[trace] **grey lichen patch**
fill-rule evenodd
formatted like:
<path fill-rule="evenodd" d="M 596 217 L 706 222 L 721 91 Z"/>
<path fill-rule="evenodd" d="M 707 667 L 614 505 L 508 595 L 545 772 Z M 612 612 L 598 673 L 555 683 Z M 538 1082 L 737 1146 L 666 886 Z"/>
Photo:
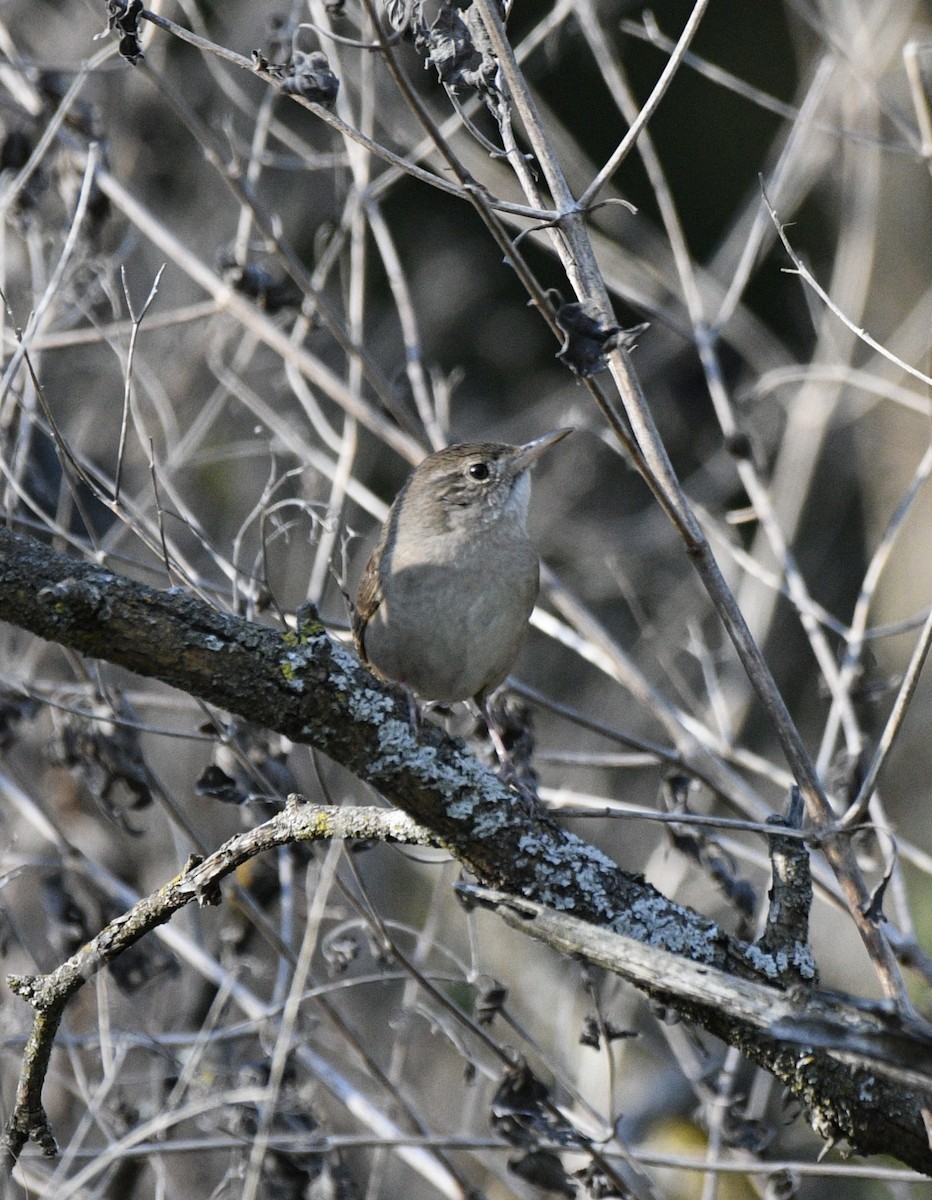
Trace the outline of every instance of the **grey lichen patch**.
<path fill-rule="evenodd" d="M 576 885 L 586 896 L 588 903 L 607 921 L 615 917 L 616 901 L 605 884 L 617 874 L 618 868 L 609 858 L 593 847 L 586 847 L 575 873 Z"/>
<path fill-rule="evenodd" d="M 369 715 L 382 715 L 374 724 L 377 740 L 377 749 L 370 759 L 368 777 L 377 784 L 398 779 L 401 774 L 409 781 L 414 781 L 425 789 L 448 798 L 443 806 L 447 816 L 468 824 L 471 836 L 481 840 L 499 836 L 511 821 L 508 795 L 497 779 L 473 756 L 443 747 L 420 744 L 410 722 L 394 717 L 387 719 L 379 711 L 379 702 L 385 702 L 391 710 L 394 705 L 377 692 L 370 692 L 368 702 L 364 692 L 350 699 L 351 711 L 358 717 L 355 707 L 359 701 L 372 707 Z"/>
<path fill-rule="evenodd" d="M 613 874 L 617 873 L 618 869 L 617 865 L 612 859 L 597 848 L 586 843 L 574 835 L 570 835 L 569 847 L 576 856 L 577 862 L 577 870 L 582 872 L 584 876 L 588 874 L 602 874 L 606 872 Z"/>
<path fill-rule="evenodd" d="M 661 895 L 640 897 L 626 912 L 618 915 L 613 926 L 618 932 L 675 954 L 680 954 L 696 962 L 715 964 L 721 947 L 722 933 L 714 922 L 696 919 L 694 915 L 673 905 Z"/>
<path fill-rule="evenodd" d="M 222 639 L 214 635 L 207 635 L 202 640 L 202 645 L 206 650 L 218 652 L 224 649 L 226 644 Z"/>
<path fill-rule="evenodd" d="M 461 793 L 460 798 L 448 804 L 447 811 L 451 816 L 468 822 L 472 833 L 479 839 L 486 841 L 500 836 L 510 823 L 510 817 L 504 805 L 506 802 L 467 788 Z"/>
<path fill-rule="evenodd" d="M 567 855 L 560 853 L 560 849 L 547 836 L 536 833 L 532 828 L 520 835 L 517 843 L 516 864 L 523 869 L 530 865 L 552 873 L 556 870 L 570 871 L 570 861 Z"/>
<path fill-rule="evenodd" d="M 786 968 L 786 957 L 785 953 L 774 955 L 752 945 L 747 947 L 745 951 L 745 957 L 758 973 L 772 979 L 778 979 Z M 781 957 L 783 961 L 782 970 L 779 964 Z"/>
<path fill-rule="evenodd" d="M 795 942 L 790 950 L 784 949 L 774 952 L 768 952 L 755 945 L 748 946 L 745 950 L 745 957 L 758 973 L 772 980 L 785 980 L 788 976 L 795 980 L 801 979 L 815 981 L 817 972 L 810 948 L 806 944 Z"/>
<path fill-rule="evenodd" d="M 347 693 L 347 709 L 353 719 L 370 726 L 377 726 L 380 747 L 391 745 L 399 748 L 406 747 L 405 752 L 410 752 L 414 746 L 414 740 L 409 723 L 392 717 L 388 720 L 384 719 L 394 712 L 395 706 L 391 698 L 373 688 L 354 688 L 351 680 L 347 679 L 341 688 L 340 677 L 331 676 L 331 683 Z"/>
<path fill-rule="evenodd" d="M 576 907 L 576 902 L 572 894 L 572 873 L 563 871 L 550 874 L 543 870 L 537 879 L 522 888 L 523 894 L 530 896 L 554 911 L 570 911 Z"/>
<path fill-rule="evenodd" d="M 439 778 L 448 788 L 457 789 L 466 793 L 465 799 L 480 800 L 484 803 L 491 799 L 505 811 L 510 802 L 510 794 L 493 773 L 470 753 L 458 751 L 446 756 Z"/>
<path fill-rule="evenodd" d="M 498 780 L 473 756 L 463 753 L 439 753 L 432 747 L 420 747 L 409 765 L 426 785 L 436 788 L 450 798 L 444 807 L 451 818 L 468 823 L 472 834 L 477 838 L 485 840 L 497 836 L 511 823 L 508 794 Z"/>
<path fill-rule="evenodd" d="M 342 676 L 347 687 L 354 681 L 358 682 L 357 678 L 362 667 L 356 656 L 340 643 L 332 640 L 323 632 L 307 639 L 306 644 L 310 647 L 316 646 L 323 642 L 327 642 L 332 666 L 331 671 L 331 678 L 335 680 L 338 675 Z"/>
<path fill-rule="evenodd" d="M 607 856 L 571 835 L 567 835 L 567 840 L 557 845 L 549 838 L 527 832 L 519 838 L 515 860 L 516 868 L 533 870 L 533 884 L 528 885 L 524 892 L 547 906 L 560 911 L 572 911 L 583 902 L 591 920 L 593 915 L 609 921 L 614 915 L 615 906 L 607 885 L 617 874 L 617 867 Z"/>
<path fill-rule="evenodd" d="M 393 773 L 403 766 L 407 766 L 411 755 L 416 751 L 416 743 L 409 722 L 394 718 L 380 719 L 393 707 L 386 697 L 370 688 L 350 698 L 350 711 L 360 720 L 366 720 L 377 726 L 378 753 L 371 758 L 371 769 L 376 774 Z M 362 713 L 355 711 L 358 707 L 362 707 Z"/>
<path fill-rule="evenodd" d="M 817 979 L 817 968 L 810 948 L 808 944 L 797 942 L 794 946 L 792 961 L 797 973 L 801 978 L 814 981 Z"/>
<path fill-rule="evenodd" d="M 429 745 L 420 745 L 409 721 L 392 718 L 374 720 L 379 751 L 371 759 L 371 767 L 374 774 L 394 774 L 401 770 L 417 779 L 425 786 L 448 792 L 458 790 L 469 783 L 464 767 L 469 759 L 460 759 Z M 371 692 L 371 713 L 380 718 L 385 714 L 379 710 L 379 702 L 384 700 L 390 712 L 394 705 L 376 692 Z M 481 765 L 477 764 L 480 778 L 475 781 L 478 787 L 483 783 Z M 351 701 L 351 712 L 356 701 Z"/>

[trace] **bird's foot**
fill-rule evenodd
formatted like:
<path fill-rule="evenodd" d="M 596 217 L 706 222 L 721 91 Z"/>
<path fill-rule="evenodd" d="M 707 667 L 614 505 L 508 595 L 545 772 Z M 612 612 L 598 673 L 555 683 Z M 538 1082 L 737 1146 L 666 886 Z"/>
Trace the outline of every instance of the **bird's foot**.
<path fill-rule="evenodd" d="M 528 709 L 514 694 L 502 689 L 486 699 L 480 706 L 488 731 L 489 737 L 499 762 L 498 774 L 504 783 L 515 790 L 528 801 L 537 802 L 539 778 L 531 765 L 531 759 L 534 741 L 530 725 L 530 714 Z"/>

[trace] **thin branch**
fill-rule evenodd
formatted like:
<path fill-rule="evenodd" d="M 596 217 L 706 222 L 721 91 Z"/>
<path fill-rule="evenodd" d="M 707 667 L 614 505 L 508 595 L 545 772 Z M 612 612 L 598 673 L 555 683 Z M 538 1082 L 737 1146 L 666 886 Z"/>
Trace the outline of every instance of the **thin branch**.
<path fill-rule="evenodd" d="M 131 402 L 133 362 L 141 324 L 157 295 L 159 283 L 165 268 L 163 263 L 157 271 L 148 295 L 138 315 L 134 312 L 124 268 L 120 269 L 125 298 L 131 321 L 130 339 L 124 376 L 124 393 L 117 461 L 114 478 L 113 497 L 115 503 L 119 503 L 122 473 Z"/>
<path fill-rule="evenodd" d="M 691 43 L 708 6 L 708 0 L 695 0 L 692 10 L 674 47 L 653 89 L 624 137 L 598 174 L 579 198 L 578 203 L 581 209 L 589 208 L 603 185 L 617 170 L 634 147 L 642 130 L 658 107 L 684 60 Z"/>
<path fill-rule="evenodd" d="M 932 613 L 930 613 L 915 645 L 893 706 L 856 797 L 843 820 L 843 825 L 855 824 L 862 819 L 876 788 L 880 773 L 889 759 L 900 732 L 932 642 Z"/>
<path fill-rule="evenodd" d="M 42 1104 L 41 1095 L 57 1030 L 68 1001 L 97 972 L 156 927 L 165 923 L 175 912 L 189 904 L 212 905 L 220 902 L 219 882 L 261 852 L 297 841 L 373 837 L 385 841 L 434 846 L 432 834 L 398 810 L 347 807 L 329 808 L 297 803 L 297 796 L 284 811 L 266 823 L 235 836 L 206 859 L 193 858 L 178 876 L 119 916 L 51 973 L 44 976 L 9 976 L 8 986 L 37 1011 L 35 1024 L 26 1048 L 14 1109 L 8 1121 L 5 1141 L 9 1153 L 15 1158 L 28 1138 L 36 1140 L 47 1155 L 56 1153 L 55 1141 Z"/>
<path fill-rule="evenodd" d="M 776 211 L 769 201 L 766 192 L 763 192 L 763 199 L 781 242 L 794 265 L 794 270 L 786 269 L 786 273 L 798 275 L 809 286 L 822 302 L 838 319 L 846 328 L 878 354 L 904 372 L 916 379 L 927 387 L 932 388 L 932 378 L 897 356 L 876 340 L 864 329 L 858 326 L 839 308 L 803 262 L 794 249 L 786 233 L 786 227 L 782 224 Z"/>
<path fill-rule="evenodd" d="M 721 1030 L 738 1025 L 755 1029 L 763 1040 L 785 1045 L 781 1077 L 791 1091 L 813 1098 L 806 1077 L 817 1062 L 820 1073 L 826 1070 L 859 1086 L 869 1080 L 905 1084 L 921 1093 L 932 1088 L 932 1057 L 929 1027 L 923 1022 L 891 1013 L 884 1005 L 871 1006 L 853 997 L 809 989 L 802 995 L 792 995 L 764 984 L 736 982 L 728 973 L 681 963 L 677 956 L 587 924 L 566 913 L 558 912 L 516 896 L 463 883 L 459 888 L 467 897 L 496 913 L 505 923 L 567 955 L 579 956 L 633 982 L 657 1000 L 673 1003 L 678 1010 L 703 1015 L 703 1023 Z M 836 1126 L 822 1131 L 829 1139 L 873 1137 L 863 1116 L 821 1110 L 812 1117 Z M 909 1136 L 915 1151 L 926 1156 L 932 1171 L 932 1156 L 921 1117 L 917 1114 Z M 746 1055 L 755 1058 L 754 1042 L 738 1038 Z"/>

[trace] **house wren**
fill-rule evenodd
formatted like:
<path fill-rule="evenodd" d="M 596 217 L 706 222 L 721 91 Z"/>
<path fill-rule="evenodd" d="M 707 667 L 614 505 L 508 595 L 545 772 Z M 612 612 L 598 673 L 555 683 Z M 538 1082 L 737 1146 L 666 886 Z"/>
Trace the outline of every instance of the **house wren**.
<path fill-rule="evenodd" d="M 423 699 L 447 702 L 476 698 L 479 703 L 505 679 L 519 651 L 539 587 L 539 557 L 525 529 L 530 497 L 530 469 L 543 453 L 572 430 L 560 429 L 520 446 L 491 443 L 470 443 L 451 446 L 429 456 L 415 469 L 395 499 L 360 583 L 353 621 L 354 641 L 361 660 L 381 677 L 404 684 Z"/>

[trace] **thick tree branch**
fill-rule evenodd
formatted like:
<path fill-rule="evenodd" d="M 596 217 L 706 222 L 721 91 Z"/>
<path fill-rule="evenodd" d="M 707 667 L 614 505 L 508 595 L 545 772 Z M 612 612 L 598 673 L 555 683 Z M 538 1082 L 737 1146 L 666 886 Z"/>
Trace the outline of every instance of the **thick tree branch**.
<path fill-rule="evenodd" d="M 532 936 L 561 952 L 596 964 L 628 980 L 650 996 L 733 1045 L 781 1079 L 806 1108 L 811 1125 L 832 1143 L 845 1138 L 859 1153 L 891 1153 L 921 1171 L 932 1175 L 932 1156 L 915 1097 L 932 1088 L 932 1045 L 926 1025 L 891 1011 L 887 1005 L 862 1003 L 857 998 L 815 989 L 783 989 L 742 979 L 712 967 L 686 962 L 683 957 L 503 893 L 462 885 L 464 894 L 495 912 L 511 927 Z M 894 1126 L 905 1141 L 895 1143 L 890 1139 Z M 876 1120 L 881 1107 L 885 1118 Z"/>
<path fill-rule="evenodd" d="M 180 589 L 161 591 L 117 575 L 103 567 L 60 556 L 37 541 L 0 529 L 0 618 L 60 644 L 164 682 L 324 752 L 370 784 L 429 831 L 485 884 L 558 912 L 572 912 L 576 923 L 597 926 L 728 978 L 779 987 L 788 980 L 777 955 L 730 937 L 711 921 L 666 899 L 639 877 L 622 872 L 608 858 L 509 790 L 461 744 L 430 724 L 412 731 L 405 701 L 364 671 L 356 658 L 313 621 L 284 634 L 219 611 Z M 865 1070 L 852 1072 L 823 1053 L 814 1051 L 801 1071 L 799 1050 L 727 1016 L 717 1002 L 699 1003 L 674 989 L 665 992 L 668 1002 L 790 1083 L 805 1101 L 819 1130 L 867 1152 L 886 1151 L 931 1174 L 932 1162 L 915 1095 L 908 1088 L 873 1075 L 868 1089 Z M 18 991 L 29 999 L 41 994 L 42 981 L 23 982 Z M 175 898 L 185 903 L 198 896 L 188 887 Z M 47 1015 L 40 1011 L 34 1036 L 55 1034 L 39 1028 Z M 189 871 L 166 888 L 192 883 Z"/>
<path fill-rule="evenodd" d="M 307 623 L 297 632 L 280 632 L 222 612 L 181 589 L 159 591 L 102 568 L 54 553 L 37 541 L 0 529 L 0 618 L 70 648 L 164 682 L 304 744 L 312 745 L 351 771 L 429 829 L 483 881 L 602 924 L 625 925 L 633 937 L 668 928 L 676 931 L 671 948 L 720 966 L 758 974 L 758 968 L 711 921 L 669 902 L 640 879 L 623 873 L 606 856 L 521 799 L 459 742 L 428 723 L 412 731 L 406 700 L 363 668 L 354 654 L 329 637 L 320 623 Z"/>

